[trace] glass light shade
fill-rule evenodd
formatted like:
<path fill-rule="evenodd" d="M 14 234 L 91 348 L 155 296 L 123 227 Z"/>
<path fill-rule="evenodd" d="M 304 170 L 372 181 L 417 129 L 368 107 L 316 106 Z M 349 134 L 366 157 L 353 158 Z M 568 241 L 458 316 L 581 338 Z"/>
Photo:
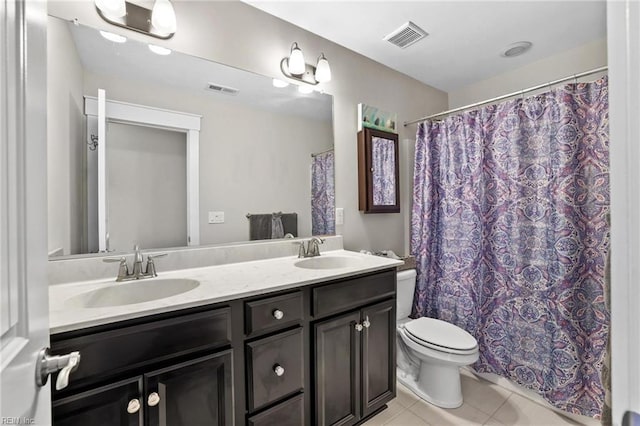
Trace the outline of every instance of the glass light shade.
<path fill-rule="evenodd" d="M 288 60 L 288 64 L 289 72 L 294 75 L 299 75 L 304 74 L 305 70 L 306 70 L 306 66 L 303 54 L 301 50 L 297 45 L 297 43 L 294 43 Z"/>
<path fill-rule="evenodd" d="M 168 34 L 175 33 L 177 28 L 176 17 L 174 9 L 170 1 L 168 0 L 156 0 L 152 12 L 151 21 L 156 30 L 163 34 Z"/>
<path fill-rule="evenodd" d="M 126 15 L 126 7 L 125 0 L 95 0 L 94 2 L 96 6 L 103 14 L 105 16 L 112 19 L 120 18 Z"/>
<path fill-rule="evenodd" d="M 171 54 L 172 51 L 170 49 L 160 46 L 149 44 L 148 47 L 150 51 L 154 53 L 159 55 L 164 56 Z"/>
<path fill-rule="evenodd" d="M 277 88 L 283 88 L 288 86 L 289 84 L 288 82 L 278 79 L 274 78 L 272 82 L 273 86 Z"/>
<path fill-rule="evenodd" d="M 315 79 L 320 83 L 327 82 L 331 80 L 331 72 L 330 67 L 328 61 L 322 53 L 318 60 L 315 73 Z"/>
<path fill-rule="evenodd" d="M 298 85 L 298 92 L 304 94 L 309 94 L 313 92 L 313 88 L 309 86 L 304 85 L 300 85 L 299 87 Z"/>
<path fill-rule="evenodd" d="M 98 31 L 100 32 L 101 36 L 110 41 L 117 43 L 125 43 L 127 40 L 127 38 L 123 36 L 109 32 L 100 30 L 102 31 Z"/>

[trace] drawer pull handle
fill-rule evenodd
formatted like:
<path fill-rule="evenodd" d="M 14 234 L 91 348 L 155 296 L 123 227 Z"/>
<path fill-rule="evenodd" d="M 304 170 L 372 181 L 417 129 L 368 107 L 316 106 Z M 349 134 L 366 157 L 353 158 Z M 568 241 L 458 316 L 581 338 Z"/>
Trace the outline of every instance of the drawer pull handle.
<path fill-rule="evenodd" d="M 284 312 L 278 309 L 275 309 L 272 313 L 273 317 L 277 320 L 281 320 L 284 316 Z"/>
<path fill-rule="evenodd" d="M 280 377 L 281 376 L 283 376 L 285 372 L 285 369 L 281 366 L 276 364 L 273 369 L 276 375 Z"/>
<path fill-rule="evenodd" d="M 148 400 L 147 401 L 148 405 L 152 407 L 157 405 L 160 401 L 160 396 L 155 391 L 148 396 Z"/>
<path fill-rule="evenodd" d="M 361 332 L 363 329 L 363 325 L 358 323 L 356 323 L 355 326 L 355 330 L 359 332 Z"/>
<path fill-rule="evenodd" d="M 139 411 L 141 405 L 139 399 L 133 399 L 128 402 L 127 411 L 129 414 L 133 414 Z"/>
<path fill-rule="evenodd" d="M 369 318 L 367 315 L 366 317 L 362 324 L 364 328 L 369 328 L 371 324 L 369 320 Z"/>

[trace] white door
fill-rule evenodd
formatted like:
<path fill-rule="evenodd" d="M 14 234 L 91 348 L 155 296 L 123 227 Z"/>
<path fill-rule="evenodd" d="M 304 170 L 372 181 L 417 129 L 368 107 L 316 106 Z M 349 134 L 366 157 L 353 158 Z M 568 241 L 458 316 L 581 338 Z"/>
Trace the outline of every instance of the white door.
<path fill-rule="evenodd" d="M 49 343 L 48 295 L 46 270 L 47 254 L 46 91 L 46 3 L 42 1 L 0 0 L 0 119 L 0 388 L 0 424 L 32 424 L 47 425 L 51 423 L 50 386 L 38 387 L 35 380 L 36 358 L 39 351 Z"/>
<path fill-rule="evenodd" d="M 106 133 L 107 120 L 106 109 L 106 91 L 103 89 L 98 89 L 98 107 L 97 124 L 98 128 L 97 167 L 98 217 L 98 236 L 99 252 L 109 252 L 109 247 L 108 236 L 107 195 L 106 146 L 107 142 Z"/>
<path fill-rule="evenodd" d="M 640 424 L 640 421 L 623 421 L 625 414 L 640 413 L 640 193 L 640 85 L 640 3 L 636 0 L 609 0 L 607 4 L 607 23 L 610 96 L 610 132 L 611 234 L 611 255 L 612 369 L 612 419 L 614 425 Z"/>

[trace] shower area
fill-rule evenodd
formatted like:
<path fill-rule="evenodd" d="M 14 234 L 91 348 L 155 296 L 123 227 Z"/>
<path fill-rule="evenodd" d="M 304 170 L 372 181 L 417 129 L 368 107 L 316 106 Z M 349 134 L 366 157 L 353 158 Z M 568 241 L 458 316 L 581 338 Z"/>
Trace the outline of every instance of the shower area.
<path fill-rule="evenodd" d="M 418 274 L 412 317 L 436 317 L 461 327 L 477 338 L 481 358 L 472 366 L 476 372 L 495 374 L 535 393 L 560 410 L 607 421 L 608 364 L 610 317 L 608 304 L 609 206 L 609 127 L 608 80 L 606 76 L 585 84 L 574 81 L 559 86 L 550 82 L 544 93 L 528 96 L 507 95 L 498 102 L 428 118 L 417 125 L 411 224 L 411 254 L 416 257 Z"/>

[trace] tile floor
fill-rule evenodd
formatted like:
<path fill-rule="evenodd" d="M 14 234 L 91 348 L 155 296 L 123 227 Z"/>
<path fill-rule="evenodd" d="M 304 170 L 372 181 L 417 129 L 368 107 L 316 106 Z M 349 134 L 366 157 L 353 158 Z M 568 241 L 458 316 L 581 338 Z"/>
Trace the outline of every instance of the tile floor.
<path fill-rule="evenodd" d="M 398 383 L 397 396 L 392 402 L 388 404 L 388 408 L 364 424 L 366 426 L 465 426 L 477 425 L 500 426 L 555 426 L 578 425 L 594 426 L 599 425 L 599 421 L 585 418 L 585 423 L 579 423 L 500 386 L 484 380 L 475 376 L 469 372 L 463 370 L 462 377 L 462 385 L 464 402 L 461 407 L 454 409 L 443 409 L 422 401 L 404 386 Z"/>

